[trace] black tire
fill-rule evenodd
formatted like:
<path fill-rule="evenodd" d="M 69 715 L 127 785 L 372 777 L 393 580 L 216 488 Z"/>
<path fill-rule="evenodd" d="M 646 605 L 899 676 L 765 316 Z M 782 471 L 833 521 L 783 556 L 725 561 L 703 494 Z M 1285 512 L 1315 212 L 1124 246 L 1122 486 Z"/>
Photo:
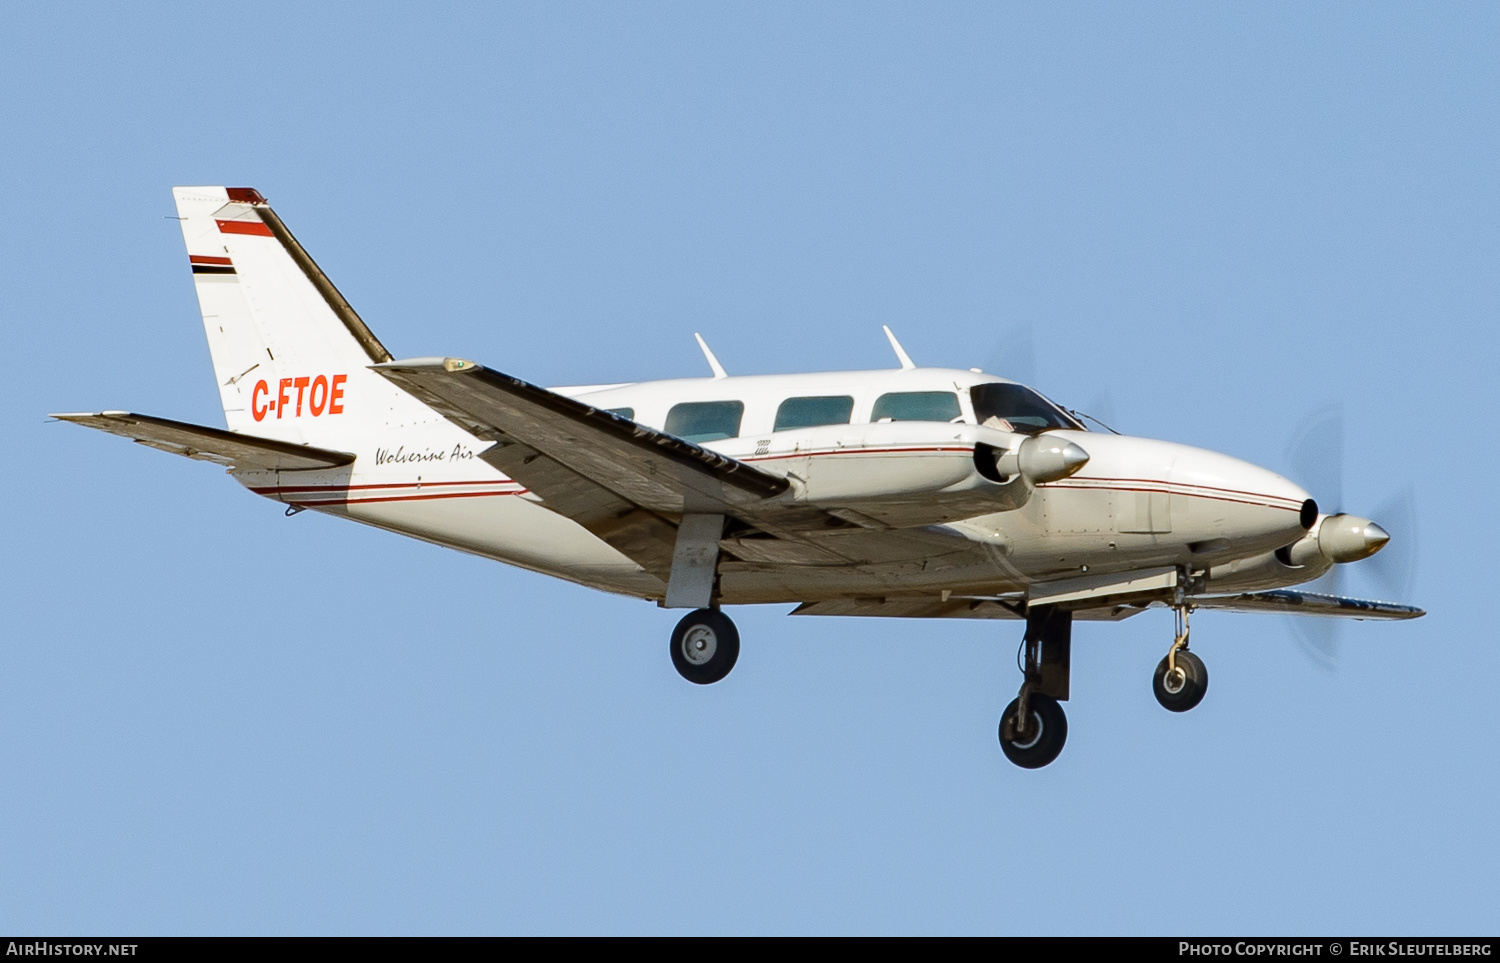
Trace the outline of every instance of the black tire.
<path fill-rule="evenodd" d="M 1033 694 L 1028 697 L 1029 723 L 1018 737 L 1015 732 L 1015 718 L 1019 700 L 1012 700 L 1003 713 L 999 729 L 999 738 L 1003 752 L 1011 762 L 1023 768 L 1034 769 L 1043 767 L 1054 761 L 1062 751 L 1067 737 L 1067 723 L 1065 713 L 1057 701 L 1045 695 Z M 1040 733 L 1031 727 L 1040 726 Z"/>
<path fill-rule="evenodd" d="M 1168 660 L 1164 657 L 1155 670 L 1153 681 L 1153 691 L 1158 702 L 1165 708 L 1174 712 L 1185 712 L 1197 706 L 1205 696 L 1208 685 L 1208 675 L 1205 664 L 1193 653 L 1184 649 L 1176 653 L 1176 664 L 1183 674 L 1179 691 L 1174 692 L 1168 691 Z"/>
<path fill-rule="evenodd" d="M 684 617 L 673 630 L 671 637 L 671 656 L 674 667 L 685 680 L 700 685 L 712 684 L 725 678 L 737 662 L 739 651 L 739 638 L 737 630 L 732 621 L 719 610 L 699 609 Z"/>

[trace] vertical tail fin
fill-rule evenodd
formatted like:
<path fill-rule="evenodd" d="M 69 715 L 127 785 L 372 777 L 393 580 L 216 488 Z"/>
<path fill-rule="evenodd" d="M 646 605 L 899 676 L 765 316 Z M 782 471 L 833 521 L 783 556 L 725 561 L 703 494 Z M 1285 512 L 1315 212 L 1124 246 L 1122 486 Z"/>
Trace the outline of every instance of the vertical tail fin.
<path fill-rule="evenodd" d="M 432 415 L 424 406 L 367 369 L 392 357 L 256 190 L 247 188 L 177 187 L 173 192 L 191 266 L 228 429 L 281 440 L 337 447 L 335 442 L 397 418 L 406 423 Z"/>

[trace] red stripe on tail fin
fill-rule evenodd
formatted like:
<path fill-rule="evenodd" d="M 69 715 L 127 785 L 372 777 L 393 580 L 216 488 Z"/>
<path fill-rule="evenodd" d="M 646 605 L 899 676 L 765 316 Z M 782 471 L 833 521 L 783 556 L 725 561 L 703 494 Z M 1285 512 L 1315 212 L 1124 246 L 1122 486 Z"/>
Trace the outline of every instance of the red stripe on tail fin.
<path fill-rule="evenodd" d="M 265 236 L 269 237 L 274 236 L 270 228 L 265 224 L 259 221 L 235 221 L 215 220 L 221 233 Z"/>

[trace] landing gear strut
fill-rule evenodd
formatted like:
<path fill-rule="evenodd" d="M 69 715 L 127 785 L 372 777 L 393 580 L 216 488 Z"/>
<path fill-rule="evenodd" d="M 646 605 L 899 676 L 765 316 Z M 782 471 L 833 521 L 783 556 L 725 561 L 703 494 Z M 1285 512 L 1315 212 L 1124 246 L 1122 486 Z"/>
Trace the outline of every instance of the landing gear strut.
<path fill-rule="evenodd" d="M 739 652 L 739 636 L 736 628 L 728 616 L 715 609 L 702 608 L 691 612 L 678 623 L 671 636 L 671 656 L 674 667 L 688 681 L 702 685 L 714 683 L 724 678 L 735 665 Z"/>
<path fill-rule="evenodd" d="M 1206 693 L 1208 682 L 1207 670 L 1202 660 L 1188 650 L 1190 608 L 1184 604 L 1174 607 L 1177 628 L 1174 642 L 1168 654 L 1157 666 L 1153 680 L 1153 691 L 1158 702 L 1167 710 L 1184 713 L 1198 705 Z"/>
<path fill-rule="evenodd" d="M 1023 768 L 1034 769 L 1043 767 L 1055 760 L 1062 750 L 1067 736 L 1066 716 L 1059 702 L 1068 699 L 1071 632 L 1071 613 L 1050 607 L 1038 607 L 1028 611 L 1024 649 L 1023 681 L 1019 695 L 1003 712 L 998 734 L 1003 752 L 1010 761 Z"/>

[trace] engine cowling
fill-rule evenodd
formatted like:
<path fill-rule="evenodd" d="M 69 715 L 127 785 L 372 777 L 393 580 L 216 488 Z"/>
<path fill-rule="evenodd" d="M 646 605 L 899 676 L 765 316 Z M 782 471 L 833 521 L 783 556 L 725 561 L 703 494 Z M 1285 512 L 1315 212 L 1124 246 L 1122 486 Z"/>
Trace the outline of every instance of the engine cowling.
<path fill-rule="evenodd" d="M 1016 475 L 1022 476 L 1033 485 L 1060 480 L 1076 473 L 1089 461 L 1090 456 L 1076 443 L 1042 435 L 1025 437 L 1012 448 L 1002 449 L 983 443 L 976 444 L 975 453 L 976 466 L 983 476 L 999 483 L 1009 482 Z"/>
<path fill-rule="evenodd" d="M 801 431 L 793 440 L 793 452 L 771 463 L 794 481 L 794 499 L 873 518 L 884 524 L 903 526 L 950 521 L 1019 508 L 1029 500 L 1036 484 L 1074 474 L 1089 458 L 1078 444 L 1042 436 L 1033 437 L 976 425 L 914 422 L 887 422 L 861 426 L 831 426 Z M 777 451 L 777 440 L 772 440 L 767 454 Z"/>
<path fill-rule="evenodd" d="M 1295 585 L 1320 577 L 1336 564 L 1356 561 L 1375 555 L 1389 540 L 1389 535 L 1378 525 L 1363 517 L 1341 514 L 1320 516 L 1310 531 L 1296 542 L 1275 551 L 1215 566 L 1210 571 L 1210 585 L 1213 591 L 1246 591 Z"/>

